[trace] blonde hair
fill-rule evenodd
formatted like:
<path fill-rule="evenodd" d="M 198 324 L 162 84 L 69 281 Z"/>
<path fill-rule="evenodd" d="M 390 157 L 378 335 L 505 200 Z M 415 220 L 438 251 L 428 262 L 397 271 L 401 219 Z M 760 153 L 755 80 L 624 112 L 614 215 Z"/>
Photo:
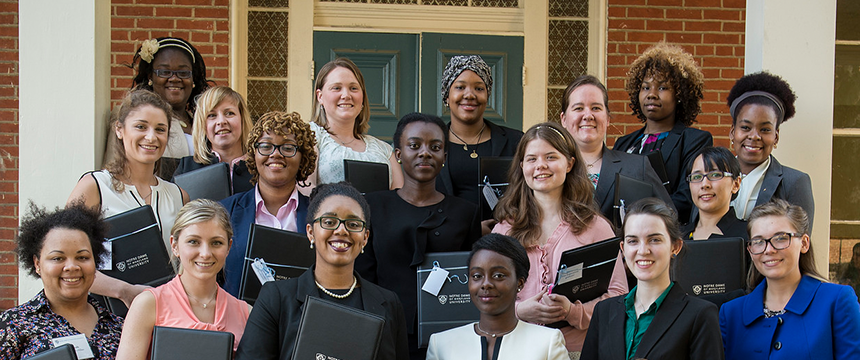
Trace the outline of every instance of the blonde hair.
<path fill-rule="evenodd" d="M 213 155 L 210 142 L 206 134 L 206 127 L 207 115 L 224 101 L 229 100 L 237 106 L 241 121 L 241 128 L 239 142 L 242 147 L 242 153 L 247 151 L 246 147 L 247 137 L 252 125 L 248 112 L 246 103 L 241 94 L 226 86 L 216 86 L 208 89 L 199 96 L 196 101 L 196 109 L 193 119 L 192 133 L 193 145 L 195 152 L 193 156 L 194 161 L 201 164 L 211 164 L 210 160 Z"/>

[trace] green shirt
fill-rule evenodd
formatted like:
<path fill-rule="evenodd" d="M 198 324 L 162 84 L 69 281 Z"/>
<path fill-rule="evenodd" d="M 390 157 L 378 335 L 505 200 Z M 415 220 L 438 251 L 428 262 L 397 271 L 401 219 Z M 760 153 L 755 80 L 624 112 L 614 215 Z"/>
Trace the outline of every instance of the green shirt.
<path fill-rule="evenodd" d="M 624 299 L 627 317 L 625 329 L 625 339 L 627 359 L 632 360 L 641 340 L 654 318 L 657 311 L 674 284 L 670 283 L 666 290 L 652 303 L 648 310 L 641 314 L 637 319 L 635 307 L 635 301 L 636 287 L 633 288 Z"/>

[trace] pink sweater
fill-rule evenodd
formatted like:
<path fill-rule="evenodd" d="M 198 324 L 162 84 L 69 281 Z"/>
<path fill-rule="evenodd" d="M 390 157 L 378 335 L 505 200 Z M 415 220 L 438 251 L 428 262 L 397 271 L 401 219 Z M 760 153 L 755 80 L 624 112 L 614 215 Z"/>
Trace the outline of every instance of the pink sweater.
<path fill-rule="evenodd" d="M 555 282 L 561 256 L 564 251 L 608 239 L 615 236 L 611 226 L 605 219 L 599 216 L 595 216 L 588 228 L 578 235 L 573 234 L 568 223 L 562 222 L 550 236 L 545 245 L 541 247 L 531 246 L 526 249 L 530 263 L 529 276 L 522 290 L 518 295 L 517 302 L 534 296 Z M 607 294 L 583 304 L 578 300 L 573 303 L 566 321 L 571 325 L 561 329 L 565 339 L 567 350 L 572 351 L 581 351 L 594 307 L 599 301 L 611 297 L 624 294 L 628 292 L 626 277 L 623 265 L 623 260 L 620 255 L 617 259 Z M 510 231 L 511 225 L 504 221 L 494 227 L 493 232 L 507 235 Z"/>

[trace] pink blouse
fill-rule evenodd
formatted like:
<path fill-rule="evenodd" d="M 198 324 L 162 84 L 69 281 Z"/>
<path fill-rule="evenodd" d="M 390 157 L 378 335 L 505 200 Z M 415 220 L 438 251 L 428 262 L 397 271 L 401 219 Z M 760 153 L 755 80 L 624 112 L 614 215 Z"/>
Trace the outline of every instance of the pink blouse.
<path fill-rule="evenodd" d="M 249 314 L 249 307 L 247 303 L 234 297 L 219 287 L 216 295 L 215 306 L 215 320 L 213 324 L 201 322 L 192 311 L 189 299 L 180 280 L 181 275 L 177 275 L 174 279 L 163 285 L 153 289 L 146 289 L 154 295 L 156 302 L 156 317 L 155 326 L 159 326 L 218 331 L 228 331 L 234 334 L 234 352 L 236 349 L 243 334 Z"/>
<path fill-rule="evenodd" d="M 569 224 L 565 222 L 561 222 L 548 239 L 544 246 L 531 246 L 526 249 L 530 263 L 529 276 L 522 290 L 518 295 L 517 303 L 534 296 L 555 282 L 561 256 L 564 251 L 608 239 L 615 236 L 611 226 L 603 217 L 595 216 L 588 228 L 578 235 L 572 233 Z M 624 294 L 628 292 L 626 277 L 620 254 L 612 275 L 607 293 L 584 304 L 577 300 L 571 306 L 570 312 L 566 320 L 570 325 L 561 329 L 565 339 L 567 350 L 572 351 L 581 351 L 594 307 L 599 301 L 611 297 Z M 496 225 L 492 232 L 507 235 L 510 231 L 511 225 L 504 221 Z"/>

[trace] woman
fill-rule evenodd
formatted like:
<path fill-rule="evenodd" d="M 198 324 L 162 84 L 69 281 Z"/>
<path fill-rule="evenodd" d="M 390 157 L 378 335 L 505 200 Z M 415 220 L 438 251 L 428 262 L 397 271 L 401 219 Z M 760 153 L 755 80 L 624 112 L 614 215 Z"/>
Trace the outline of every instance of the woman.
<path fill-rule="evenodd" d="M 439 117 L 411 112 L 399 121 L 394 134 L 394 154 L 402 167 L 404 183 L 401 189 L 366 194 L 366 198 L 376 222 L 370 222 L 371 235 L 364 253 L 357 258 L 356 267 L 362 277 L 396 293 L 404 305 L 412 359 L 425 359 L 424 349 L 418 349 L 417 326 L 417 266 L 424 262 L 424 253 L 435 252 L 466 251 L 480 235 L 479 214 L 475 205 L 459 198 L 442 194 L 435 189 L 436 177 L 443 167 L 445 159 L 446 125 Z"/>
<path fill-rule="evenodd" d="M 720 325 L 727 359 L 860 359 L 860 305 L 852 287 L 829 283 L 817 272 L 808 231 L 809 218 L 801 207 L 778 198 L 753 209 L 749 219 L 750 240 L 747 247 L 754 265 L 750 272 L 750 284 L 755 287 L 752 293 L 724 304 L 720 310 Z"/>
<path fill-rule="evenodd" d="M 308 198 L 300 193 L 297 186 L 302 186 L 313 172 L 317 156 L 315 149 L 315 137 L 308 124 L 303 121 L 297 112 L 288 113 L 273 111 L 262 115 L 251 130 L 247 140 L 245 158 L 254 188 L 245 192 L 236 194 L 220 202 L 229 212 L 234 234 L 233 249 L 228 256 L 225 266 L 225 291 L 234 296 L 239 296 L 240 285 L 251 223 L 304 234 L 306 226 L 305 220 L 308 209 Z"/>
<path fill-rule="evenodd" d="M 17 249 L 18 261 L 25 272 L 41 279 L 44 288 L 30 301 L 5 311 L 0 316 L 0 359 L 16 359 L 26 358 L 55 346 L 51 340 L 60 340 L 60 345 L 77 339 L 79 344 L 89 345 L 87 355 L 100 360 L 114 359 L 122 327 L 122 318 L 112 314 L 87 294 L 96 276 L 96 268 L 102 261 L 102 256 L 105 250 L 102 242 L 106 232 L 106 225 L 100 218 L 99 211 L 79 203 L 72 204 L 65 209 L 48 212 L 31 203 L 29 216 L 23 218 L 17 238 Z M 79 357 L 84 358 L 80 351 Z"/>
<path fill-rule="evenodd" d="M 609 219 L 621 219 L 614 206 L 615 174 L 621 174 L 631 178 L 650 183 L 660 199 L 671 204 L 671 198 L 647 158 L 607 148 L 604 141 L 611 115 L 608 106 L 608 97 L 606 87 L 593 75 L 582 75 L 573 80 L 565 90 L 560 115 L 561 123 L 570 133 L 578 148 L 585 163 L 588 176 L 595 188 L 595 198 L 602 214 Z"/>
<path fill-rule="evenodd" d="M 675 213 L 668 205 L 653 197 L 635 202 L 628 210 L 623 229 L 623 239 L 620 245 L 626 263 L 639 282 L 626 296 L 619 296 L 601 301 L 595 308 L 591 326 L 585 341 L 581 359 L 723 359 L 716 306 L 710 302 L 685 294 L 681 287 L 671 281 L 669 272 L 673 259 L 683 246 Z"/>
<path fill-rule="evenodd" d="M 309 192 L 315 184 L 332 183 L 345 180 L 343 160 L 347 159 L 388 164 L 390 189 L 400 188 L 403 182 L 400 167 L 394 156 L 392 147 L 387 143 L 367 134 L 369 127 L 370 108 L 363 76 L 357 65 L 347 58 L 338 58 L 329 62 L 322 67 L 316 77 L 311 127 L 316 135 L 317 149 L 320 156 L 316 165 L 317 170 L 311 178 L 309 187 L 302 186 Z"/>
<path fill-rule="evenodd" d="M 145 205 L 151 205 L 166 246 L 169 250 L 170 229 L 179 210 L 188 200 L 188 195 L 175 184 L 163 180 L 155 174 L 168 142 L 171 108 L 159 95 L 147 90 L 136 90 L 128 93 L 117 109 L 117 118 L 111 123 L 114 133 L 112 149 L 115 153 L 105 169 L 84 174 L 71 193 L 67 205 L 79 200 L 88 206 L 100 210 L 106 218 Z M 133 298 L 146 287 L 131 284 L 103 275 L 98 275 L 91 290 L 94 293 L 120 299 L 129 307 Z"/>
<path fill-rule="evenodd" d="M 669 183 L 669 192 L 682 221 L 688 220 L 692 207 L 689 190 L 682 174 L 693 160 L 696 153 L 704 147 L 714 145 L 711 133 L 690 127 L 702 109 L 699 102 L 703 97 L 704 77 L 693 57 L 678 46 L 661 42 L 649 48 L 632 64 L 628 74 L 626 89 L 630 99 L 630 107 L 635 115 L 646 124 L 643 128 L 620 138 L 616 141 L 614 149 L 629 153 L 645 155 L 655 151 L 660 151 L 665 165 Z"/>
<path fill-rule="evenodd" d="M 782 165 L 770 153 L 778 146 L 780 125 L 795 115 L 795 95 L 788 83 L 778 76 L 765 72 L 759 72 L 744 76 L 736 82 L 729 93 L 727 100 L 733 122 L 729 136 L 744 178 L 738 196 L 732 203 L 738 218 L 748 219 L 754 207 L 768 202 L 775 197 L 799 206 L 808 214 L 810 227 L 814 217 L 814 203 L 810 177 L 804 172 Z"/>
<path fill-rule="evenodd" d="M 179 274 L 172 281 L 153 289 L 148 289 L 135 299 L 127 315 L 117 355 L 117 359 L 149 359 L 153 326 L 232 332 L 235 337 L 233 349 L 237 347 L 242 337 L 250 309 L 248 304 L 230 295 L 218 286 L 216 277 L 223 267 L 232 242 L 232 230 L 227 213 L 217 202 L 205 199 L 200 199 L 189 202 L 182 208 L 172 229 L 171 244 L 172 255 L 181 265 Z"/>
<path fill-rule="evenodd" d="M 518 146 L 509 175 L 510 186 L 496 209 L 496 217 L 501 221 L 492 231 L 514 237 L 526 248 L 531 265 L 527 282 L 518 297 L 517 318 L 533 323 L 548 324 L 565 320 L 569 325 L 562 328 L 567 348 L 575 358 L 580 350 L 588 328 L 593 307 L 600 299 L 627 293 L 625 273 L 620 259 L 616 262 L 607 293 L 588 302 L 572 301 L 562 295 L 548 293 L 548 286 L 555 283 L 561 255 L 565 251 L 614 237 L 612 226 L 600 214 L 593 200 L 593 186 L 586 176 L 586 167 L 571 137 L 562 126 L 552 121 L 533 126 L 526 132 Z"/>
<path fill-rule="evenodd" d="M 194 155 L 183 157 L 173 175 L 175 176 L 221 162 L 228 164 L 231 183 L 231 193 L 235 194 L 253 189 L 253 185 L 250 181 L 252 177 L 244 161 L 244 155 L 248 152 L 247 145 L 248 133 L 252 126 L 245 101 L 240 94 L 225 86 L 215 86 L 203 92 L 197 100 L 197 108 L 194 114 L 194 124 L 192 132 Z"/>
<path fill-rule="evenodd" d="M 510 237 L 496 234 L 489 234 L 477 241 L 472 248 L 467 262 L 470 276 L 468 285 L 471 300 L 480 312 L 480 318 L 478 322 L 431 335 L 428 351 L 427 360 L 466 359 L 516 359 L 569 360 L 568 354 L 564 344 L 564 339 L 560 331 L 532 324 L 518 320 L 515 313 L 516 294 L 521 291 L 528 277 L 529 260 L 525 250 L 517 240 Z"/>
<path fill-rule="evenodd" d="M 478 177 L 479 157 L 492 156 L 513 156 L 522 135 L 521 131 L 494 124 L 483 117 L 492 89 L 493 81 L 490 67 L 479 55 L 453 56 L 449 61 L 443 73 L 441 91 L 443 103 L 450 112 L 450 121 L 448 125 L 449 139 L 446 143 L 447 165 L 437 178 L 437 189 L 448 195 L 452 195 L 482 206 L 482 220 L 489 220 L 483 224 L 486 234 L 495 222 L 492 218 L 492 211 L 486 203 L 475 181 Z"/>
<path fill-rule="evenodd" d="M 737 197 L 738 191 L 742 183 L 740 175 L 740 167 L 738 161 L 728 149 L 720 147 L 706 147 L 699 152 L 687 173 L 687 179 L 695 208 L 689 223 L 681 228 L 684 239 L 701 240 L 712 238 L 739 237 L 745 239 L 750 239 L 746 230 L 747 221 L 737 219 L 730 203 Z"/>
<path fill-rule="evenodd" d="M 369 207 L 361 194 L 348 183 L 323 184 L 314 189 L 307 219 L 307 235 L 311 246 L 316 252 L 315 265 L 300 277 L 282 281 L 268 282 L 263 286 L 247 324 L 245 334 L 239 346 L 236 359 L 290 359 L 295 348 L 296 337 L 305 299 L 309 296 L 320 298 L 373 313 L 384 318 L 385 322 L 376 358 L 382 360 L 407 359 L 408 355 L 405 322 L 401 304 L 395 294 L 361 278 L 353 269 L 355 259 L 366 245 L 369 232 L 365 226 L 370 219 Z M 345 337 L 350 329 L 339 329 Z"/>

